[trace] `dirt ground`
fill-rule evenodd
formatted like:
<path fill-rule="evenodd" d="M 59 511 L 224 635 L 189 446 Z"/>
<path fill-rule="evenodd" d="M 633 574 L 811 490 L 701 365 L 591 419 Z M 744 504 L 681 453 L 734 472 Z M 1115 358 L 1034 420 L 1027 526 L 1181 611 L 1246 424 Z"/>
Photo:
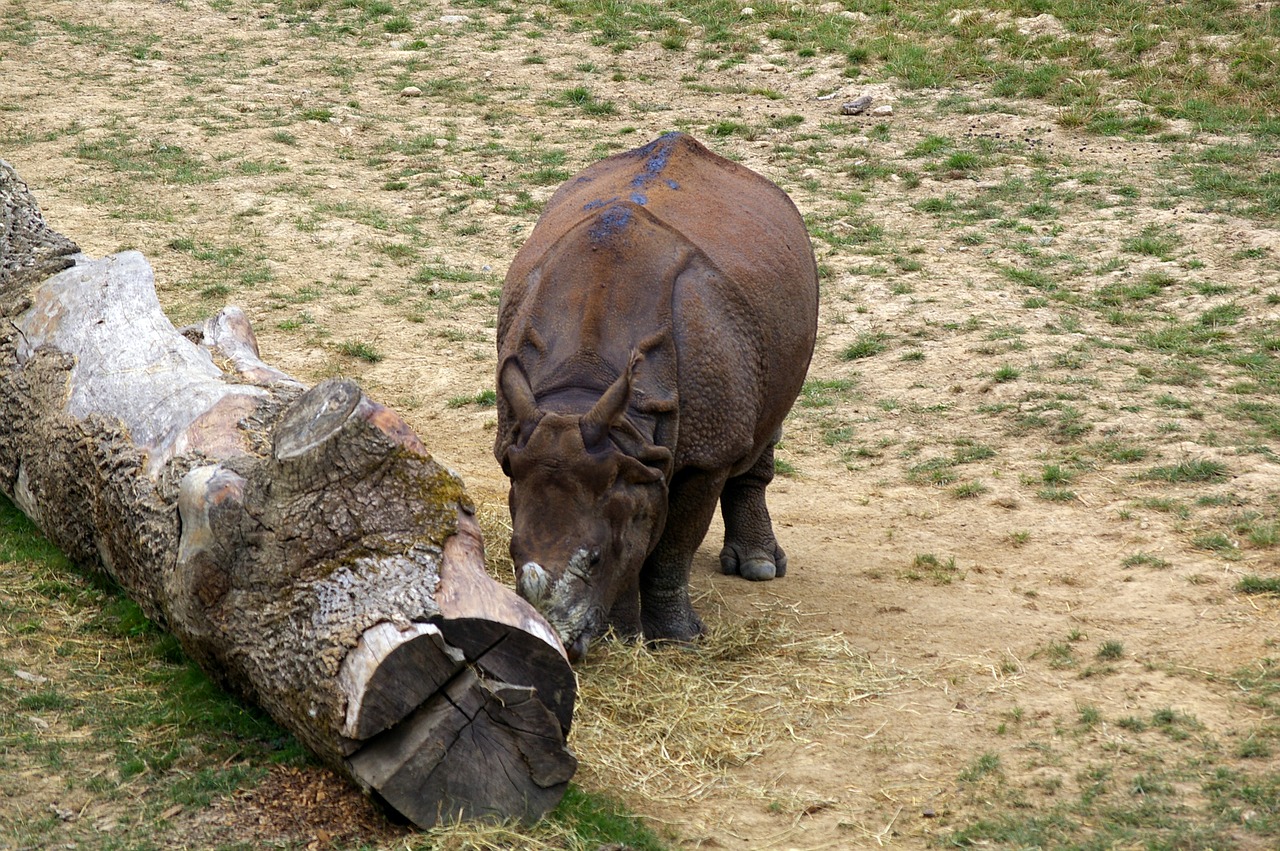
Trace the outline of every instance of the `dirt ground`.
<path fill-rule="evenodd" d="M 1280 490 L 1276 446 L 1231 409 L 1228 388 L 1245 378 L 1223 360 L 1199 360 L 1195 380 L 1176 381 L 1178 357 L 1133 343 L 1142 329 L 1108 322 L 1100 312 L 1040 295 L 1003 272 L 1035 256 L 1087 269 L 1064 284 L 1084 294 L 1153 273 L 1220 284 L 1219 295 L 1173 285 L 1157 296 L 1164 315 L 1191 319 L 1218 303 L 1239 304 L 1238 339 L 1280 321 L 1280 233 L 1274 224 L 1234 215 L 1173 192 L 1178 145 L 1223 142 L 1201 133 L 1191 143 L 1099 137 L 1063 128 L 1042 102 L 993 102 L 980 90 L 905 92 L 886 82 L 849 80 L 821 57 L 799 60 L 765 37 L 746 63 L 727 68 L 648 42 L 618 54 L 563 26 L 512 26 L 492 7 L 417 3 L 413 34 L 318 35 L 268 2 L 48 2 L 22 7 L 35 40 L 0 43 L 0 150 L 36 192 L 49 222 L 94 256 L 137 247 L 154 263 L 161 299 L 178 325 L 235 301 L 254 319 L 265 359 L 307 381 L 345 373 L 402 413 L 436 455 L 460 473 L 477 503 L 503 504 L 506 483 L 491 454 L 494 410 L 466 401 L 493 385 L 495 293 L 507 264 L 557 183 L 535 173 L 542 164 L 568 172 L 678 126 L 781 184 L 810 219 L 838 236 L 873 223 L 884 230 L 868 241 L 813 239 L 825 273 L 811 403 L 796 406 L 779 454 L 789 470 L 771 488 L 771 510 L 791 566 L 784 580 L 756 585 L 717 575 L 718 529 L 713 529 L 693 566 L 695 589 L 722 601 L 731 618 L 775 602 L 800 612 L 801 631 L 841 635 L 895 681 L 732 770 L 729 782 L 685 799 L 648 799 L 634 790 L 606 789 L 675 834 L 682 847 L 738 849 L 916 847 L 995 811 L 1041 812 L 1078 795 L 1101 765 L 1118 777 L 1188 764 L 1206 747 L 1230 761 L 1239 743 L 1276 724 L 1266 707 L 1248 701 L 1236 673 L 1276 654 L 1280 600 L 1235 591 L 1241 576 L 1280 574 L 1275 546 L 1196 544 L 1247 511 L 1274 522 Z M 1018 230 L 949 225 L 920 208 L 926 198 L 969 199 L 1022 180 L 1013 208 L 1041 198 L 1041 175 L 1052 174 L 1057 214 Z M 954 175 L 911 152 L 932 135 L 985 148 L 988 167 Z M 1190 459 L 1225 463 L 1226 478 L 1192 485 L 1141 480 L 1141 471 Z M 165 165 L 145 180 L 103 151 L 155 151 L 176 146 L 197 178 Z M 1119 724 L 1167 709 L 1197 722 L 1190 744 Z M 921 479 L 920 465 L 975 446 L 989 449 L 949 468 L 980 487 L 958 495 L 955 481 Z M 1142 231 L 1177 234 L 1165 257 L 1123 248 Z M 868 92 L 889 116 L 839 116 L 837 105 Z M 1147 450 L 1140 462 L 1102 461 L 1097 447 L 1108 440 Z M 575 85 L 617 106 L 595 115 L 562 100 Z M 1044 498 L 1049 464 L 1069 472 L 1071 497 Z M 870 338 L 883 350 L 847 360 L 847 348 Z M 758 133 L 708 133 L 723 121 L 756 126 Z M 994 753 L 1001 769 L 984 778 L 973 767 Z M 349 354 L 358 341 L 382 355 L 375 363 Z M 1239 847 L 1266 847 L 1241 824 Z M 1184 801 L 1193 808 L 1204 796 L 1188 779 Z"/>

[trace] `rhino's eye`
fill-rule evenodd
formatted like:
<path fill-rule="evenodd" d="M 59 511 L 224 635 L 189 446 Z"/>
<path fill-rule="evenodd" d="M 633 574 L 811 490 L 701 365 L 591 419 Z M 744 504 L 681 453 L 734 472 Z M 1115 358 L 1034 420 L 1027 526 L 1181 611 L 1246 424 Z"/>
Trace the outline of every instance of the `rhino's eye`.
<path fill-rule="evenodd" d="M 593 567 L 597 566 L 601 561 L 601 553 L 599 549 L 592 549 L 589 554 L 589 565 Z"/>

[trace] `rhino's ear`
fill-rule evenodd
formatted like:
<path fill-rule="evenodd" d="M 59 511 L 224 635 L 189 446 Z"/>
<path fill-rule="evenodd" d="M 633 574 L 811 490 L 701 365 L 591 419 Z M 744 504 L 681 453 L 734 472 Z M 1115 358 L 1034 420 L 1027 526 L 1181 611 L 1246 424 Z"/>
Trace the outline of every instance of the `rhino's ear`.
<path fill-rule="evenodd" d="M 625 480 L 634 484 L 648 484 L 669 479 L 673 464 L 673 455 L 668 449 L 658 446 L 647 446 L 638 457 L 622 455 L 619 473 Z"/>
<path fill-rule="evenodd" d="M 540 415 L 532 389 L 522 369 L 515 358 L 509 358 L 503 364 L 499 373 L 499 388 L 514 417 L 517 432 L 522 425 L 532 424 Z"/>

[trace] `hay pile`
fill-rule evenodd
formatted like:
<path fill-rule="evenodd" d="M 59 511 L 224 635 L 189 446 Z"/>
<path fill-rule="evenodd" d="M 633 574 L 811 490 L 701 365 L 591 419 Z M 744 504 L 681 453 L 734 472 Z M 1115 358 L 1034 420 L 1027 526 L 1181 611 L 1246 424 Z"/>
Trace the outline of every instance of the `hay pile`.
<path fill-rule="evenodd" d="M 749 787 L 734 777 L 733 771 L 782 741 L 805 741 L 806 733 L 847 710 L 853 703 L 889 692 L 901 678 L 879 670 L 840 635 L 806 630 L 804 614 L 779 602 L 760 606 L 747 617 L 729 611 L 723 601 L 708 594 L 694 601 L 709 631 L 694 647 L 648 647 L 615 641 L 595 642 L 585 663 L 578 667 L 579 697 L 570 742 L 579 759 L 578 784 L 635 802 L 637 796 L 654 801 L 689 800 L 727 789 L 736 796 L 767 797 L 767 790 Z M 511 585 L 513 568 L 507 553 L 510 530 L 505 506 L 486 504 L 479 508 L 491 573 Z"/>

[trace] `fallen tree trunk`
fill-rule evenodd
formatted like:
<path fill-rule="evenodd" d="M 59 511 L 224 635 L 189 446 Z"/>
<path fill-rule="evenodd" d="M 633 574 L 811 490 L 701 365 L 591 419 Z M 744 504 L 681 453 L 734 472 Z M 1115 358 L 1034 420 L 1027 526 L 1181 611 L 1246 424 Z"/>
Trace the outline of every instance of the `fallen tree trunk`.
<path fill-rule="evenodd" d="M 221 684 L 265 709 L 316 753 L 418 826 L 473 816 L 536 820 L 559 801 L 577 763 L 565 744 L 575 697 L 575 679 L 554 632 L 528 604 L 484 574 L 481 534 L 459 478 L 436 464 L 399 416 L 367 398 L 351 381 L 326 381 L 309 389 L 261 361 L 250 326 L 235 308 L 179 333 L 160 310 L 149 265 L 136 251 L 92 260 L 45 225 L 29 193 L 8 164 L 0 160 L 0 488 L 74 561 L 103 568 Z"/>

